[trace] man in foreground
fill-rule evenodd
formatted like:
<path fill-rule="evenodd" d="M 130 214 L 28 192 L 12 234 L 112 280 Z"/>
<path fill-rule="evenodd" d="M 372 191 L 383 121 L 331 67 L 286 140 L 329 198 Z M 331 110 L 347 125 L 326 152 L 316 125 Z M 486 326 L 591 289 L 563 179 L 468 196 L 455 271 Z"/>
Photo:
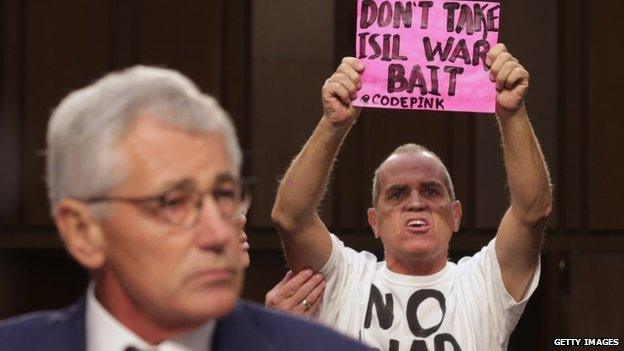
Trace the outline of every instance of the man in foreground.
<path fill-rule="evenodd" d="M 340 146 L 361 111 L 351 105 L 361 85 L 360 74 L 364 68 L 363 63 L 353 58 L 345 58 L 334 75 L 327 80 L 322 91 L 324 114 L 312 135 L 286 173 L 279 187 L 272 217 L 278 228 L 288 261 L 295 272 L 308 267 L 323 274 L 327 283 L 320 312 L 320 320 L 380 350 L 504 350 L 529 297 L 537 286 L 539 274 L 539 256 L 545 225 L 552 206 L 551 186 L 544 159 L 525 110 L 524 99 L 529 83 L 529 74 L 500 43 L 490 51 L 486 62 L 491 68 L 490 77 L 496 84 L 496 115 L 499 122 L 510 194 L 510 206 L 501 220 L 496 237 L 476 255 L 462 259 L 458 264 L 447 262 L 448 247 L 452 234 L 459 230 L 463 206 L 455 197 L 451 179 L 446 168 L 436 155 L 422 146 L 410 144 L 399 147 L 378 167 L 373 180 L 372 206 L 368 211 L 369 223 L 376 237 L 381 239 L 386 260 L 379 263 L 371 253 L 354 251 L 329 232 L 316 213 Z"/>
<path fill-rule="evenodd" d="M 61 311 L 36 313 L 0 322 L 0 349 L 5 350 L 82 350 L 97 351 L 156 350 L 165 351 L 218 350 L 365 349 L 361 345 L 322 327 L 271 312 L 238 300 L 243 280 L 243 261 L 240 237 L 240 216 L 247 202 L 240 181 L 240 151 L 231 122 L 219 105 L 211 98 L 200 93 L 188 79 L 174 71 L 145 67 L 136 67 L 117 73 L 109 74 L 90 86 L 70 94 L 54 112 L 48 127 L 47 181 L 53 217 L 67 250 L 90 273 L 92 280 L 85 297 L 69 308 Z"/>

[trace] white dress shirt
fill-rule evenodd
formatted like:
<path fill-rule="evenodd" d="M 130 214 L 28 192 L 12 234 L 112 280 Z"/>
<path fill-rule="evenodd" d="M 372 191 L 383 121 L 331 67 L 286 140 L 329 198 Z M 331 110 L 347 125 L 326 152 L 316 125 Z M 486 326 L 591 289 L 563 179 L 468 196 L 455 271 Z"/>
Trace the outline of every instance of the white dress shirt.
<path fill-rule="evenodd" d="M 157 345 L 151 345 L 142 339 L 115 319 L 99 302 L 95 296 L 95 284 L 91 283 L 88 288 L 87 294 L 86 319 L 86 337 L 87 351 L 125 351 L 127 347 L 132 346 L 141 351 L 211 351 L 211 344 L 215 326 L 215 321 L 211 320 L 190 333 L 184 334 L 172 339 L 165 340 Z"/>

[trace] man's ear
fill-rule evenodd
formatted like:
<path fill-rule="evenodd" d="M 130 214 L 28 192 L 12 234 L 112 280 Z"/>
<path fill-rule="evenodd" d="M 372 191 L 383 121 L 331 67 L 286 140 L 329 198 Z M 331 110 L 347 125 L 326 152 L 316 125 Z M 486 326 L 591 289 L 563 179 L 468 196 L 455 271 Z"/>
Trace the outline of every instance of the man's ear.
<path fill-rule="evenodd" d="M 92 216 L 88 205 L 76 200 L 67 198 L 59 201 L 56 205 L 56 209 L 55 222 L 67 250 L 80 264 L 89 270 L 96 270 L 102 267 L 105 263 L 104 240 L 103 234 L 101 228 Z"/>
<path fill-rule="evenodd" d="M 457 200 L 453 202 L 452 207 L 453 214 L 454 220 L 454 226 L 453 231 L 455 232 L 459 231 L 460 226 L 461 222 L 462 213 L 463 213 L 461 202 Z"/>
<path fill-rule="evenodd" d="M 373 231 L 375 236 L 375 238 L 379 238 L 379 234 L 377 224 L 377 212 L 375 208 L 372 207 L 367 210 L 367 215 L 369 224 Z"/>

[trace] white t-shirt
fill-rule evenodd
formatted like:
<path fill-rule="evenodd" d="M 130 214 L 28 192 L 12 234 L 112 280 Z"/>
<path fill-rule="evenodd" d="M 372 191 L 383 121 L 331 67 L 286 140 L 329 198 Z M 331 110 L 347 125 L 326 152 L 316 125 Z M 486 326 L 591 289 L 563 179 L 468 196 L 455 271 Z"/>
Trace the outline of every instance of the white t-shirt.
<path fill-rule="evenodd" d="M 522 301 L 516 302 L 504 287 L 495 250 L 495 239 L 472 257 L 464 257 L 456 264 L 449 261 L 440 272 L 427 276 L 411 276 L 394 273 L 388 269 L 385 261 L 379 262 L 373 254 L 365 251 L 357 252 L 346 246 L 332 233 L 333 250 L 330 258 L 321 271 L 327 283 L 318 317 L 320 321 L 381 350 L 402 351 L 434 351 L 453 350 L 474 351 L 506 350 L 509 337 L 520 317 L 528 299 L 538 285 L 540 266 L 536 271 Z"/>

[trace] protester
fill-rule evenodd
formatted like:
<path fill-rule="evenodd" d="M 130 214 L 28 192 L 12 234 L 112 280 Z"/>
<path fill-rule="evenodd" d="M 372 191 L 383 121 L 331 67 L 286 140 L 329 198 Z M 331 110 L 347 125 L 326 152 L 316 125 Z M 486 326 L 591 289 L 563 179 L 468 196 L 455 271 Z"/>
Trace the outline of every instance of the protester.
<path fill-rule="evenodd" d="M 548 171 L 525 109 L 524 100 L 529 84 L 529 74 L 501 43 L 490 49 L 486 62 L 490 68 L 490 79 L 496 83 L 496 115 L 499 123 L 510 196 L 510 206 L 502 218 L 495 237 L 474 256 L 461 259 L 457 264 L 448 261 L 449 240 L 459 230 L 462 213 L 461 202 L 456 199 L 450 175 L 438 156 L 424 147 L 414 144 L 401 145 L 383 161 L 373 176 L 372 207 L 368 211 L 368 220 L 376 238 L 381 239 L 386 259 L 379 263 L 372 253 L 355 251 L 345 246 L 336 235 L 330 234 L 317 212 L 341 144 L 361 112 L 352 105 L 362 84 L 360 76 L 365 68 L 363 62 L 353 58 L 344 58 L 336 71 L 325 83 L 322 90 L 323 115 L 312 135 L 292 163 L 280 183 L 272 215 L 281 237 L 287 259 L 294 273 L 308 268 L 320 272 L 326 278 L 326 286 L 319 313 L 320 320 L 376 348 L 386 350 L 504 350 L 530 295 L 537 286 L 539 275 L 539 256 L 545 226 L 552 207 L 552 196 Z"/>

